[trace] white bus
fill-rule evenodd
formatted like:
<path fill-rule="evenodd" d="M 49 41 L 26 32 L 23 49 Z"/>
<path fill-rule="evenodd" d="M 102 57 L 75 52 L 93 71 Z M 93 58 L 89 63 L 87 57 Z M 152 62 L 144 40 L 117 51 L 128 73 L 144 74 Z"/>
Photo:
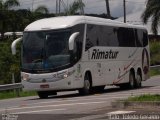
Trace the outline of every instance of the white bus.
<path fill-rule="evenodd" d="M 16 43 L 22 40 L 22 55 L 21 77 L 23 86 L 25 90 L 36 90 L 40 98 L 45 98 L 59 91 L 68 90 L 79 90 L 79 94 L 89 94 L 93 90 L 102 90 L 107 85 L 115 85 L 124 88 L 130 87 L 131 88 L 136 88 L 141 87 L 141 81 L 149 79 L 149 69 L 150 61 L 148 39 L 147 30 L 143 27 L 139 26 L 135 26 L 114 21 L 100 18 L 83 16 L 68 16 L 64 17 L 57 17 L 44 19 L 36 21 L 32 23 L 26 27 L 23 34 L 23 38 L 19 38 L 12 43 L 12 51 L 15 55 L 15 51 Z"/>

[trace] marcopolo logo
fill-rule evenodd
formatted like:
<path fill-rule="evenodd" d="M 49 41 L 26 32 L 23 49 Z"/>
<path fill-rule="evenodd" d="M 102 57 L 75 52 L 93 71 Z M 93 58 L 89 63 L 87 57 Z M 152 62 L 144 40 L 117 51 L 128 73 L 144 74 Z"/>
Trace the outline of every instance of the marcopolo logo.
<path fill-rule="evenodd" d="M 111 51 L 113 50 L 105 51 L 101 51 L 98 49 L 93 49 L 92 55 L 91 59 L 116 59 L 119 53 L 118 51 Z"/>

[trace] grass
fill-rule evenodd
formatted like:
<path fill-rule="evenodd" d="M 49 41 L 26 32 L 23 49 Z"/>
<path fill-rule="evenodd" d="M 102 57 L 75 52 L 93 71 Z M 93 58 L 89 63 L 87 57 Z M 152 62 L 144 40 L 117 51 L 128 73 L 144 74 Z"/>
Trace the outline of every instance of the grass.
<path fill-rule="evenodd" d="M 160 70 L 158 69 L 150 69 L 150 76 L 153 76 L 160 75 Z"/>
<path fill-rule="evenodd" d="M 4 91 L 0 93 L 0 100 L 5 99 L 13 98 L 17 98 L 17 96 L 16 92 L 12 91 Z M 34 96 L 36 95 L 36 92 L 32 91 L 27 92 L 29 91 L 20 91 L 19 96 L 20 97 Z"/>
<path fill-rule="evenodd" d="M 152 42 L 154 41 L 150 42 L 150 50 L 151 60 L 151 64 L 155 65 L 160 63 L 160 42 L 158 41 L 156 41 Z"/>
<path fill-rule="evenodd" d="M 149 101 L 157 101 L 158 102 L 159 101 L 160 103 L 160 95 L 156 94 L 157 95 L 144 94 L 146 95 L 142 95 L 133 97 L 129 97 L 126 101 L 136 101 L 140 102 Z"/>

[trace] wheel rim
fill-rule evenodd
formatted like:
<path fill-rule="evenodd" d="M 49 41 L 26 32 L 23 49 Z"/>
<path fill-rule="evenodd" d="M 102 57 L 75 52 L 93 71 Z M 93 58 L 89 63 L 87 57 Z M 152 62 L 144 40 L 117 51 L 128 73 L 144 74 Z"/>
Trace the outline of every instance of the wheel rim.
<path fill-rule="evenodd" d="M 133 88 L 134 88 L 134 78 L 132 73 L 130 73 L 130 87 Z"/>
<path fill-rule="evenodd" d="M 138 73 L 137 78 L 137 87 L 140 87 L 141 85 L 141 80 L 142 82 L 141 77 Z"/>
<path fill-rule="evenodd" d="M 84 85 L 85 89 L 88 90 L 90 89 L 90 84 L 89 80 L 85 80 Z"/>

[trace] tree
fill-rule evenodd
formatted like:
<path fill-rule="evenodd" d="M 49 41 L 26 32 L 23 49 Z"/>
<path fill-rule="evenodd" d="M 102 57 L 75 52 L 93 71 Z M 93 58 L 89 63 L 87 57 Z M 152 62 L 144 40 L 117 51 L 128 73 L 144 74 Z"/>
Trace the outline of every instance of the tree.
<path fill-rule="evenodd" d="M 11 52 L 11 48 L 10 48 L 12 41 L 10 40 L 4 40 L 6 41 L 1 41 L 0 44 L 0 84 L 10 84 L 12 81 L 11 82 L 12 78 L 12 73 L 14 72 L 15 74 L 16 82 L 20 82 L 20 48 L 21 48 L 20 44 L 17 46 L 18 50 L 17 49 L 18 54 L 15 55 L 17 56 L 13 56 Z"/>
<path fill-rule="evenodd" d="M 0 30 L 2 37 L 1 35 L 2 40 L 4 37 L 4 33 L 6 29 L 8 24 L 8 20 L 11 19 L 13 19 L 9 17 L 9 13 L 10 15 L 9 11 L 12 7 L 17 6 L 19 6 L 20 5 L 18 1 L 19 0 L 0 0 L 0 19 L 1 17 L 0 22 Z"/>
<path fill-rule="evenodd" d="M 49 12 L 48 8 L 45 6 L 39 6 L 33 11 L 31 11 L 32 15 L 31 17 L 31 21 L 34 21 L 38 19 L 44 18 L 44 15 L 47 15 Z"/>
<path fill-rule="evenodd" d="M 49 12 L 46 6 L 41 6 L 37 7 L 34 11 L 35 13 L 39 13 L 48 14 Z"/>
<path fill-rule="evenodd" d="M 70 5 L 68 9 L 65 10 L 65 14 L 68 15 L 72 15 L 77 14 L 75 13 L 79 10 L 83 10 L 82 9 L 85 5 L 82 1 L 76 0 L 78 1 L 75 1 Z"/>
<path fill-rule="evenodd" d="M 151 23 L 151 28 L 154 34 L 157 35 L 158 31 L 158 26 L 160 22 L 160 0 L 148 0 L 147 3 L 146 8 L 141 17 L 144 24 L 147 24 L 149 19 L 151 18 L 152 24 Z"/>

